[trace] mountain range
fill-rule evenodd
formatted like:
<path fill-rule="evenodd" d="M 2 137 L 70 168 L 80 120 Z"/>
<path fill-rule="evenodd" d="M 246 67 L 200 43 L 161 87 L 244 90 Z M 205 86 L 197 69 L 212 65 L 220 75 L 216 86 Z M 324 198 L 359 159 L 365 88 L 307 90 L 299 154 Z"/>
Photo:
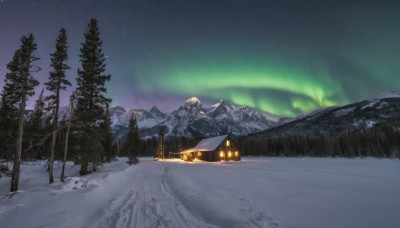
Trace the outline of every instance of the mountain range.
<path fill-rule="evenodd" d="M 372 99 L 353 103 L 348 105 L 331 107 L 313 112 L 309 114 L 292 119 L 286 118 L 279 119 L 277 126 L 249 135 L 252 138 L 283 138 L 291 136 L 307 135 L 311 137 L 326 136 L 333 136 L 339 134 L 350 132 L 359 132 L 373 129 L 380 130 L 389 127 L 397 131 L 400 130 L 400 92 L 385 92 Z"/>
<path fill-rule="evenodd" d="M 278 121 L 275 116 L 246 107 L 236 107 L 223 99 L 209 107 L 204 107 L 198 98 L 194 97 L 190 98 L 181 106 L 171 112 L 165 113 L 154 106 L 150 110 L 134 109 L 127 111 L 122 107 L 118 106 L 110 108 L 110 113 L 112 121 L 112 128 L 115 140 L 124 140 L 127 136 L 129 120 L 134 116 L 137 120 L 141 138 L 146 140 L 157 136 L 162 128 L 165 133 L 166 137 L 202 138 L 227 134 L 239 136 L 248 136 L 252 138 L 282 138 L 292 136 L 306 135 L 311 137 L 326 136 L 331 136 L 348 132 L 361 131 L 376 129 L 380 130 L 386 127 L 390 127 L 397 131 L 400 131 L 400 92 L 385 92 L 371 99 L 357 102 L 342 106 L 335 106 L 315 111 L 311 113 L 293 118 L 282 117 Z M 68 112 L 68 107 L 60 107 L 59 120 L 63 119 Z M 26 114 L 28 120 L 33 111 L 27 109 Z"/>
<path fill-rule="evenodd" d="M 248 107 L 237 107 L 224 100 L 222 100 L 210 107 L 204 107 L 197 97 L 192 97 L 177 109 L 167 113 L 161 112 L 157 107 L 153 107 L 149 110 L 139 109 L 134 109 L 127 111 L 123 108 L 119 106 L 110 109 L 110 113 L 112 120 L 112 127 L 115 139 L 124 139 L 127 135 L 129 119 L 135 117 L 137 120 L 141 138 L 146 139 L 158 136 L 160 129 L 164 129 L 166 137 L 174 137 L 201 138 L 215 136 L 224 134 L 241 135 L 245 135 L 261 131 L 275 126 L 278 123 L 270 117 L 267 113 L 260 112 Z"/>

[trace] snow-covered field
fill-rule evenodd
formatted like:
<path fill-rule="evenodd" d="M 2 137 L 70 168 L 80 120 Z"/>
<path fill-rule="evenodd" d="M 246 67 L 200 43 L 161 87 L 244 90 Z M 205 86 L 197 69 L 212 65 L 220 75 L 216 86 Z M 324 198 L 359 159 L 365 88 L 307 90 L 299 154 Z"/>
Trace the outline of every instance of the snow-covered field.
<path fill-rule="evenodd" d="M 68 164 L 67 175 L 71 177 L 64 185 L 57 180 L 51 185 L 47 184 L 46 162 L 37 162 L 23 165 L 20 186 L 21 191 L 10 198 L 5 197 L 9 189 L 10 178 L 4 177 L 0 179 L 0 227 L 121 227 L 289 227 L 330 227 L 334 228 L 345 227 L 374 227 L 400 228 L 400 160 L 359 159 L 285 158 L 244 158 L 241 162 L 207 163 L 202 162 L 186 163 L 177 160 L 173 161 L 154 162 L 149 158 L 142 158 L 139 165 L 129 166 L 124 157 L 112 163 L 101 166 L 98 172 L 82 178 L 78 176 L 79 167 Z M 58 177 L 61 164 L 56 163 L 56 173 Z"/>

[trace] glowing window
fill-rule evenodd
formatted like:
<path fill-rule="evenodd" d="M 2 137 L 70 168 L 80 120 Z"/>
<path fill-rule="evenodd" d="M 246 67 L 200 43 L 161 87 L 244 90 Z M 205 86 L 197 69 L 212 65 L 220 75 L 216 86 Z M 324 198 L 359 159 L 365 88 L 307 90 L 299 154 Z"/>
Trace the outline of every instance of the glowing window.
<path fill-rule="evenodd" d="M 224 157 L 225 156 L 223 151 L 220 152 L 220 157 Z"/>
<path fill-rule="evenodd" d="M 198 156 L 201 156 L 202 155 L 200 151 L 198 152 Z"/>
<path fill-rule="evenodd" d="M 231 151 L 228 152 L 228 157 L 231 157 L 232 155 Z"/>
<path fill-rule="evenodd" d="M 237 151 L 235 151 L 235 157 L 238 157 L 239 156 L 239 152 Z"/>
<path fill-rule="evenodd" d="M 230 141 L 228 139 L 226 142 L 226 146 L 230 146 Z"/>

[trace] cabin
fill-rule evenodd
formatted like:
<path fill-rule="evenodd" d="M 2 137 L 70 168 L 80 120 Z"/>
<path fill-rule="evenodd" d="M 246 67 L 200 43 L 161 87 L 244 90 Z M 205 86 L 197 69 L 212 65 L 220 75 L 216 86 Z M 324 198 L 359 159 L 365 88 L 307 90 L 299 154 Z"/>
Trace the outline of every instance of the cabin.
<path fill-rule="evenodd" d="M 225 161 L 240 161 L 241 159 L 239 149 L 234 141 L 227 135 L 212 137 L 201 140 L 196 146 L 190 149 L 183 151 L 179 153 L 182 159 L 186 161 L 192 161 L 193 159 L 197 159 L 210 162 Z"/>

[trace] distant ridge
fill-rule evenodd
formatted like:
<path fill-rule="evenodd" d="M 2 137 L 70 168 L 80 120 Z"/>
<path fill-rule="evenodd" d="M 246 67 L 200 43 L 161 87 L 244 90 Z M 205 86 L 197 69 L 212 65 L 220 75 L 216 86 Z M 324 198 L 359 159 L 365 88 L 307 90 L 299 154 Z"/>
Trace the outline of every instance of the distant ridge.
<path fill-rule="evenodd" d="M 276 121 L 270 119 L 266 113 L 263 113 L 247 107 L 237 107 L 224 100 L 222 100 L 210 107 L 203 107 L 201 101 L 196 97 L 191 97 L 185 101 L 183 105 L 168 113 L 164 113 L 154 106 L 149 111 L 142 109 L 134 109 L 127 111 L 121 107 L 117 106 L 110 109 L 113 123 L 112 125 L 114 134 L 116 138 L 122 139 L 126 137 L 128 122 L 131 117 L 135 116 L 138 122 L 141 138 L 147 139 L 158 136 L 160 128 L 164 128 L 167 137 L 184 137 L 188 138 L 199 137 L 207 137 L 226 134 L 239 135 L 245 135 L 264 130 L 276 125 Z"/>

